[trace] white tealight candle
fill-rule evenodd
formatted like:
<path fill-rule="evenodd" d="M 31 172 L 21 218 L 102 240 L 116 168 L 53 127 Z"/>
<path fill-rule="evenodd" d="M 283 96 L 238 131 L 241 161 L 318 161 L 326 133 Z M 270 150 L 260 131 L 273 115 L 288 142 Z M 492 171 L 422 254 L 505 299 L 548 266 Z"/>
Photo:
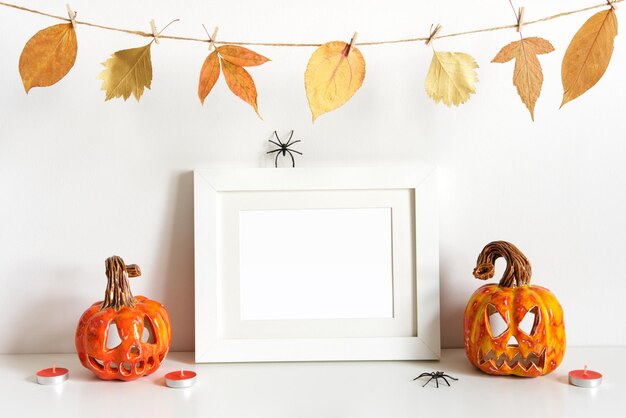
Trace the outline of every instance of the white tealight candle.
<path fill-rule="evenodd" d="M 57 367 L 53 365 L 53 367 L 45 369 L 39 370 L 36 374 L 37 383 L 44 385 L 53 385 L 60 384 L 64 382 L 68 379 L 69 375 L 69 370 L 61 367 Z"/>

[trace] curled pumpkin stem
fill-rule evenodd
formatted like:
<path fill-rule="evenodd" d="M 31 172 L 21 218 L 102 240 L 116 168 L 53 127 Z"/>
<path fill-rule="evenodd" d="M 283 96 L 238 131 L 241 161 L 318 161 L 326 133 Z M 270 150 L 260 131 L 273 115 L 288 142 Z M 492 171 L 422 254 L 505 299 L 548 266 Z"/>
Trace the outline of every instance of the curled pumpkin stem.
<path fill-rule="evenodd" d="M 502 277 L 499 282 L 499 286 L 504 287 L 524 286 L 530 283 L 532 272 L 530 262 L 520 250 L 512 244 L 504 241 L 495 241 L 486 245 L 479 256 L 473 274 L 475 278 L 483 280 L 489 279 L 493 277 L 495 272 L 495 260 L 502 257 L 506 260 L 507 265 Z"/>
<path fill-rule="evenodd" d="M 141 275 L 140 267 L 134 264 L 127 266 L 121 257 L 117 256 L 111 256 L 105 262 L 106 267 L 107 285 L 104 300 L 101 306 L 100 310 L 111 308 L 118 310 L 123 306 L 134 308 L 136 301 L 131 292 L 128 277 L 136 277 Z"/>

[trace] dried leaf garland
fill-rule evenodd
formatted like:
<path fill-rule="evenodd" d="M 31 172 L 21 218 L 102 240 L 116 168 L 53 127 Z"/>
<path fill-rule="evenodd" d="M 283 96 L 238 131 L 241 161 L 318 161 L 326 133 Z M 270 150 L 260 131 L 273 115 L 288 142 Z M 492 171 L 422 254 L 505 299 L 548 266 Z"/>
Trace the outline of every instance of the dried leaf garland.
<path fill-rule="evenodd" d="M 257 66 L 269 61 L 269 59 L 255 52 L 243 47 L 232 45 L 224 45 L 217 48 L 206 58 L 201 69 L 198 87 L 198 95 L 202 104 L 218 80 L 220 73 L 220 64 L 226 82 L 230 90 L 237 96 L 253 107 L 258 116 L 261 117 L 258 110 L 256 86 L 251 76 L 243 67 L 248 66 Z"/>
<path fill-rule="evenodd" d="M 537 37 L 523 38 L 519 41 L 513 42 L 502 48 L 491 62 L 498 63 L 505 63 L 515 58 L 513 82 L 522 101 L 526 106 L 530 112 L 531 118 L 534 122 L 534 108 L 541 91 L 543 80 L 542 68 L 537 55 L 549 53 L 555 50 L 550 42 L 542 38 Z"/>
<path fill-rule="evenodd" d="M 144 88 L 150 88 L 152 79 L 152 69 L 150 49 L 153 42 L 141 47 L 117 51 L 108 60 L 101 64 L 106 67 L 97 78 L 103 80 L 102 88 L 106 93 L 105 102 L 113 98 L 122 97 L 126 100 L 132 93 L 138 102 L 144 91 Z"/>
<path fill-rule="evenodd" d="M 428 95 L 437 103 L 441 101 L 449 107 L 453 105 L 457 106 L 466 102 L 470 97 L 470 95 L 476 92 L 475 85 L 478 79 L 476 70 L 478 66 L 474 59 L 468 54 L 456 52 L 440 52 L 434 51 L 430 67 L 425 82 L 425 88 Z"/>
<path fill-rule="evenodd" d="M 365 77 L 365 61 L 360 51 L 354 46 L 350 47 L 347 43 L 340 41 L 334 41 L 322 45 L 313 53 L 308 63 L 305 75 L 305 88 L 312 115 L 313 122 L 321 115 L 338 108 L 347 102 L 361 86 Z"/>
<path fill-rule="evenodd" d="M 617 35 L 618 25 L 615 13 L 612 8 L 597 13 L 586 21 L 574 36 L 567 49 L 563 59 L 561 73 L 563 88 L 564 92 L 561 107 L 566 103 L 580 96 L 597 83 L 605 72 L 611 59 L 614 47 L 614 39 Z"/>
<path fill-rule="evenodd" d="M 27 94 L 32 87 L 45 87 L 53 85 L 62 79 L 74 65 L 77 54 L 77 39 L 75 30 L 71 24 L 58 24 L 41 30 L 31 37 L 22 50 L 19 61 L 19 71 Z"/>

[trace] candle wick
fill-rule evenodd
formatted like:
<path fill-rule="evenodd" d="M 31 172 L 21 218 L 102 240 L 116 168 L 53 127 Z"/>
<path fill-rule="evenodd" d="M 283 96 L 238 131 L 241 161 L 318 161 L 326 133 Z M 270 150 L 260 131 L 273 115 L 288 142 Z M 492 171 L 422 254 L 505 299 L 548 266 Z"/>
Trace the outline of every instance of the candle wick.
<path fill-rule="evenodd" d="M 184 376 L 184 371 L 182 368 L 180 372 L 181 376 Z"/>
<path fill-rule="evenodd" d="M 584 368 L 583 374 L 586 375 L 587 375 L 587 365 L 585 365 Z"/>
<path fill-rule="evenodd" d="M 52 371 L 54 373 L 56 373 L 56 366 L 57 365 L 53 364 Z"/>

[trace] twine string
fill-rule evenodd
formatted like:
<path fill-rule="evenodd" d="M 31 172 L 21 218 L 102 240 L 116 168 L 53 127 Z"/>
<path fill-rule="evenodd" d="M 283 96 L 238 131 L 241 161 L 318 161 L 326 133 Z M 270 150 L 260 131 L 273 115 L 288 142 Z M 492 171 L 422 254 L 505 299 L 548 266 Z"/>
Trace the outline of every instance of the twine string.
<path fill-rule="evenodd" d="M 431 38 L 427 37 L 419 37 L 390 40 L 363 42 L 354 43 L 355 46 L 369 46 L 382 45 L 428 41 L 428 40 L 449 38 L 508 29 L 517 28 L 517 24 L 504 25 L 439 35 Z M 616 4 L 626 0 L 606 0 L 605 2 L 579 9 L 567 11 L 530 21 L 525 21 L 524 26 L 536 24 L 595 9 L 605 7 L 616 9 Z M 223 44 L 247 46 L 290 47 L 319 47 L 323 43 L 286 43 L 229 41 L 224 40 L 218 44 Z M 152 38 L 154 34 L 147 32 L 114 27 L 83 21 L 74 20 L 77 25 L 82 25 L 111 31 L 115 31 L 139 36 Z M 68 22 L 72 21 L 67 17 L 59 16 L 9 3 L 0 2 L 1 6 L 44 16 Z M 206 39 L 184 36 L 159 35 L 159 39 L 168 39 L 182 41 L 191 41 L 207 43 L 212 41 Z"/>

